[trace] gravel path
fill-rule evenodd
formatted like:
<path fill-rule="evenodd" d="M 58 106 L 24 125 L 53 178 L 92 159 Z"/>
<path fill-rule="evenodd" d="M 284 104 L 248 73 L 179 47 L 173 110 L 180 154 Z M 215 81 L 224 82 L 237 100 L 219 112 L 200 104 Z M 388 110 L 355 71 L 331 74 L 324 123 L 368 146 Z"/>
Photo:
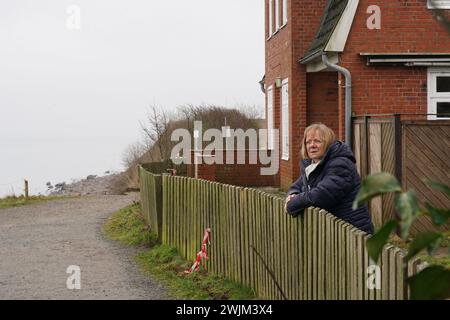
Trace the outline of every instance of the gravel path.
<path fill-rule="evenodd" d="M 57 200 L 33 205 L 0 210 L 0 299 L 168 299 L 165 289 L 155 281 L 141 274 L 132 260 L 137 251 L 105 239 L 101 232 L 102 226 L 111 213 L 126 206 L 136 199 L 136 194 L 122 196 L 109 195 Z M 69 290 L 66 283 L 71 274 L 65 272 L 70 265 L 80 266 L 81 272 L 81 289 Z"/>

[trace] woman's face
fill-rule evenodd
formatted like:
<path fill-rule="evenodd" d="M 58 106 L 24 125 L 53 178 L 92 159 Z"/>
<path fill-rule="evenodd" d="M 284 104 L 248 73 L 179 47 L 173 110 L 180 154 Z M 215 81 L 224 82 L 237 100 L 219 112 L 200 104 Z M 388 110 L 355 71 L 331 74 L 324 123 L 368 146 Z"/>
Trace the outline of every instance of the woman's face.
<path fill-rule="evenodd" d="M 323 156 L 325 152 L 324 142 L 323 139 L 318 130 L 312 130 L 307 133 L 305 142 L 308 156 L 313 162 L 316 162 L 320 160 Z"/>

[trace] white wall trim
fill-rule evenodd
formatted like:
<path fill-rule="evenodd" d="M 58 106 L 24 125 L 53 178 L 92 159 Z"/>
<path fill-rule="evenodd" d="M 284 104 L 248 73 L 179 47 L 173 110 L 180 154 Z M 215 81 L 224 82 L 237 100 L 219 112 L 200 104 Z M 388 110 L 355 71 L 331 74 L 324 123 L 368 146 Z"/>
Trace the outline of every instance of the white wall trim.
<path fill-rule="evenodd" d="M 450 0 L 427 0 L 427 8 L 430 9 L 450 9 Z"/>
<path fill-rule="evenodd" d="M 267 89 L 266 91 L 267 95 L 267 131 L 268 135 L 267 140 L 267 149 L 269 150 L 273 150 L 274 148 L 274 138 L 275 138 L 273 133 L 274 125 L 274 102 L 273 87 L 271 84 Z"/>
<path fill-rule="evenodd" d="M 289 102 L 289 81 L 287 77 L 286 79 L 282 80 L 281 92 L 280 96 L 281 100 L 281 159 L 287 161 L 289 160 L 290 154 L 290 125 Z"/>
<path fill-rule="evenodd" d="M 450 67 L 444 68 L 445 67 L 440 68 L 430 67 L 427 72 L 427 100 L 428 104 L 427 109 L 427 113 L 432 114 L 437 113 L 437 102 L 450 102 L 450 92 L 446 92 L 440 93 L 435 91 L 436 85 L 436 77 L 444 75 L 450 77 Z M 450 119 L 450 117 L 438 117 L 435 115 L 428 115 L 428 120 L 445 120 Z"/>

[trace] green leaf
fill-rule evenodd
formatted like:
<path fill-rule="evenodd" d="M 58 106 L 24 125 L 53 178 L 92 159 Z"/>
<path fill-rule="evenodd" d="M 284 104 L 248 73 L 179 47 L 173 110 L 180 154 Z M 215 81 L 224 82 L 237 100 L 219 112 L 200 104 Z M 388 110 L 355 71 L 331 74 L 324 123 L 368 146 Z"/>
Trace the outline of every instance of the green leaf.
<path fill-rule="evenodd" d="M 437 250 L 440 246 L 443 239 L 441 236 L 440 238 L 439 238 L 432 242 L 427 246 L 427 251 L 429 256 L 433 256 Z"/>
<path fill-rule="evenodd" d="M 439 182 L 433 181 L 428 180 L 427 182 L 431 187 L 440 191 L 446 194 L 448 195 L 446 196 L 450 196 L 450 187 L 444 184 Z"/>
<path fill-rule="evenodd" d="M 431 217 L 433 224 L 438 225 L 438 226 L 446 224 L 450 216 L 450 210 L 448 209 L 444 209 L 436 208 L 432 206 L 427 202 L 426 201 L 425 206 L 427 210 L 427 214 Z"/>
<path fill-rule="evenodd" d="M 395 177 L 388 173 L 381 172 L 369 176 L 362 181 L 361 187 L 354 201 L 353 205 L 353 209 L 358 208 L 361 204 L 365 203 L 375 197 L 386 193 L 395 192 L 401 192 L 401 187 L 399 183 Z"/>
<path fill-rule="evenodd" d="M 443 236 L 439 233 L 433 232 L 425 232 L 427 233 L 422 233 L 415 236 L 409 247 L 408 253 L 406 257 L 407 261 L 408 260 L 413 257 L 421 251 L 426 248 L 430 251 L 432 251 L 435 246 Z"/>
<path fill-rule="evenodd" d="M 397 220 L 391 220 L 385 224 L 374 234 L 367 240 L 366 245 L 367 250 L 369 255 L 373 261 L 377 262 L 380 255 L 382 251 L 384 246 L 386 243 L 391 232 L 395 229 L 398 224 Z"/>
<path fill-rule="evenodd" d="M 450 270 L 442 266 L 431 266 L 426 268 L 412 277 L 407 280 L 409 284 L 410 288 L 410 298 L 413 300 L 423 300 L 442 299 L 446 299 L 450 298 Z"/>
<path fill-rule="evenodd" d="M 400 228 L 401 238 L 405 240 L 407 239 L 409 231 L 411 225 L 415 219 L 420 213 L 420 212 L 416 197 L 412 191 L 406 191 L 408 192 L 403 192 L 396 195 L 395 200 L 395 207 L 396 211 L 400 218 Z"/>

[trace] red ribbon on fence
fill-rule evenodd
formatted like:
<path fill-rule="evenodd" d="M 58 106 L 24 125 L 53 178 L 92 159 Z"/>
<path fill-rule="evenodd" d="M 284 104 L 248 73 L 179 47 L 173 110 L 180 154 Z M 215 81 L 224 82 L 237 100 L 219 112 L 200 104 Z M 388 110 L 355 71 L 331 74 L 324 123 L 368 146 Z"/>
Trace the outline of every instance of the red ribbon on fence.
<path fill-rule="evenodd" d="M 185 273 L 191 273 L 197 271 L 200 267 L 201 262 L 202 258 L 204 258 L 208 261 L 208 257 L 206 249 L 206 245 L 211 243 L 210 242 L 210 234 L 211 230 L 210 228 L 206 228 L 204 232 L 204 235 L 202 243 L 201 249 L 197 254 L 197 255 L 196 259 L 190 269 L 186 270 Z"/>

